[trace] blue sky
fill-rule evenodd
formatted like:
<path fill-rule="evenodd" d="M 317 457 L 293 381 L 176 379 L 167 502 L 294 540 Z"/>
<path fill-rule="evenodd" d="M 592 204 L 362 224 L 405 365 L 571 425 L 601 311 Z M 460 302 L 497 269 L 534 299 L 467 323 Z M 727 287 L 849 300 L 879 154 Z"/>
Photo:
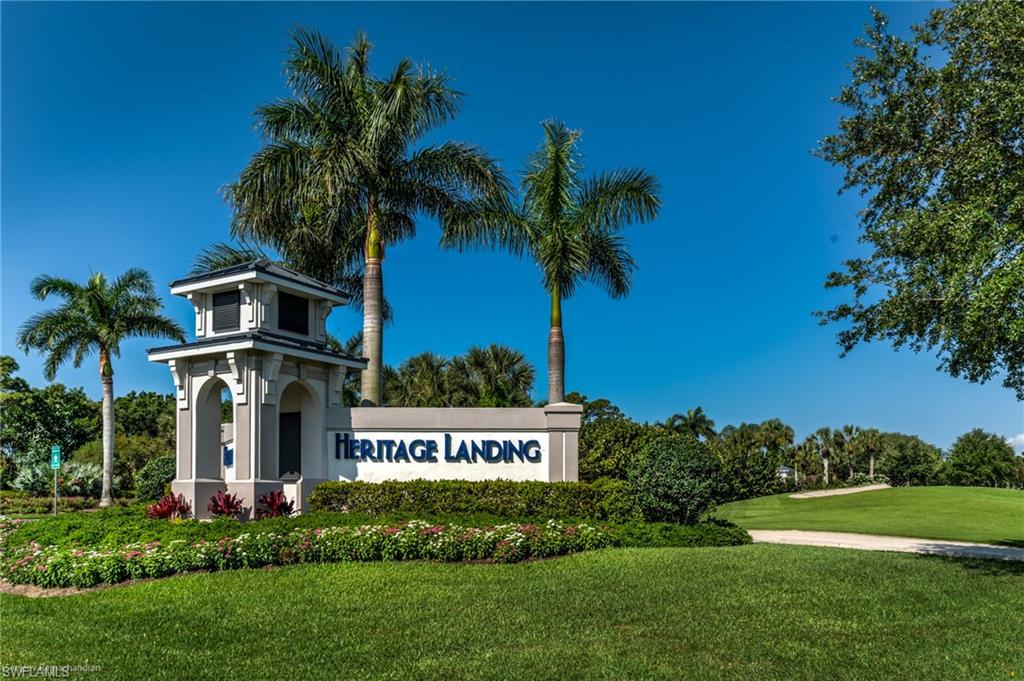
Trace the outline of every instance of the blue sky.
<path fill-rule="evenodd" d="M 935 358 L 876 344 L 839 359 L 833 329 L 819 327 L 810 314 L 842 299 L 821 287 L 826 273 L 857 252 L 857 197 L 837 196 L 840 174 L 810 153 L 820 138 L 835 129 L 841 109 L 829 101 L 847 80 L 854 40 L 870 16 L 867 4 L 157 4 L 2 4 L 2 352 L 16 356 L 27 379 L 41 384 L 40 359 L 15 349 L 16 328 L 40 305 L 28 296 L 29 281 L 41 272 L 83 279 L 93 270 L 114 275 L 132 265 L 151 270 L 160 288 L 185 273 L 200 245 L 227 237 L 229 214 L 219 194 L 259 146 L 251 114 L 258 105 L 288 93 L 280 71 L 290 27 L 317 28 L 341 44 L 362 28 L 377 45 L 373 59 L 381 72 L 403 55 L 447 71 L 465 94 L 463 111 L 441 136 L 481 144 L 517 178 L 524 158 L 540 141 L 540 121 L 555 116 L 583 132 L 582 147 L 588 169 L 641 166 L 657 175 L 663 187 L 664 208 L 656 222 L 630 229 L 629 238 L 639 269 L 631 297 L 618 302 L 589 287 L 564 305 L 568 389 L 610 398 L 636 419 L 655 420 L 700 404 L 720 425 L 782 417 L 803 436 L 821 425 L 855 424 L 913 433 L 946 448 L 958 434 L 978 425 L 1010 437 L 1024 432 L 1023 406 L 996 382 L 981 387 L 937 372 Z M 423 218 L 416 238 L 389 250 L 384 283 L 397 317 L 385 334 L 385 360 L 393 364 L 424 350 L 454 355 L 475 344 L 504 343 L 524 350 L 538 370 L 536 396 L 543 396 L 548 304 L 534 266 L 501 253 L 456 254 L 439 250 L 437 225 Z M 171 390 L 167 368 L 147 363 L 144 350 L 158 342 L 129 341 L 117 366 L 117 389 Z M 57 379 L 99 395 L 94 359 L 78 370 L 64 369 Z M 931 4 L 882 5 L 899 28 L 924 17 Z M 333 332 L 346 337 L 361 327 L 357 315 L 343 309 L 332 316 Z M 189 303 L 167 295 L 167 312 L 188 327 L 192 321 Z"/>

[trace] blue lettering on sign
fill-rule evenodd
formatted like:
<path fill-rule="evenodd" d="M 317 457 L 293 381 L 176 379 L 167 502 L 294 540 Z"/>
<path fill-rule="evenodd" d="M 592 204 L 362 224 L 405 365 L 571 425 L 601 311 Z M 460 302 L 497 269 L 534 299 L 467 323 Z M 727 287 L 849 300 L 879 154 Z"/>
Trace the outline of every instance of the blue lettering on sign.
<path fill-rule="evenodd" d="M 407 442 L 403 440 L 373 440 L 357 438 L 346 432 L 337 432 L 334 439 L 334 455 L 336 459 L 363 461 L 399 463 L 406 462 L 439 463 L 438 455 L 442 453 L 437 440 L 418 439 Z M 455 448 L 451 434 L 444 432 L 443 449 L 443 460 L 447 463 L 540 463 L 542 459 L 541 446 L 539 440 L 462 440 Z"/>

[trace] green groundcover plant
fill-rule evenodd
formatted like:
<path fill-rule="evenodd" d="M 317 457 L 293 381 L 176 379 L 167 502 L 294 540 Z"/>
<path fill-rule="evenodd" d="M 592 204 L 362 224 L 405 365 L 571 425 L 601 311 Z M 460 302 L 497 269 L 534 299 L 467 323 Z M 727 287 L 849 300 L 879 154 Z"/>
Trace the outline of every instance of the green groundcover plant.
<path fill-rule="evenodd" d="M 284 533 L 261 531 L 215 540 L 136 543 L 105 550 L 28 544 L 5 550 L 0 565 L 4 578 L 14 583 L 50 587 L 88 587 L 100 584 L 202 570 L 225 570 L 305 563 L 329 563 L 355 561 L 396 561 L 405 560 L 518 562 L 530 558 L 552 557 L 612 545 L 612 537 L 608 532 L 586 524 L 568 524 L 552 520 L 544 524 L 507 524 L 481 528 L 441 525 L 416 520 L 394 525 L 381 524 L 352 527 L 298 528 Z M 10 522 L 4 521 L 0 531 L 10 532 Z"/>

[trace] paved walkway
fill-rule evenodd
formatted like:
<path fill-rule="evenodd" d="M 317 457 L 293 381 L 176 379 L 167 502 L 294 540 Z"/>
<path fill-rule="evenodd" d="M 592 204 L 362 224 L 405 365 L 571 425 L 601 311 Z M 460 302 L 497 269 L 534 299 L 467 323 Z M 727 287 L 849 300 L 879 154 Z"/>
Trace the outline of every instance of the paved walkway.
<path fill-rule="evenodd" d="M 796 499 L 800 499 L 821 497 L 845 495 L 891 488 L 889 484 L 873 484 L 863 486 L 846 488 L 830 489 L 790 494 L 789 498 Z"/>
<path fill-rule="evenodd" d="M 1024 548 L 967 542 L 833 532 L 790 530 L 748 530 L 754 542 L 844 548 L 866 550 L 903 552 L 954 557 L 1000 559 L 1005 560 L 1024 561 Z"/>

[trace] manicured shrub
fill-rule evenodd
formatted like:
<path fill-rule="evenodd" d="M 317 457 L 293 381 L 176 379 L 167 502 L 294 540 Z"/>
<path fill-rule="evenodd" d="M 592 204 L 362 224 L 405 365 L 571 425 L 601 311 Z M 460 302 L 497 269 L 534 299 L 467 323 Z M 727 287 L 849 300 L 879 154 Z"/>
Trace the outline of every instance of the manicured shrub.
<path fill-rule="evenodd" d="M 705 445 L 691 435 L 673 434 L 659 437 L 644 448 L 631 478 L 637 508 L 646 520 L 694 524 L 708 511 L 712 509 L 722 489 L 721 464 Z"/>
<path fill-rule="evenodd" d="M 601 478 L 612 478 L 625 481 L 636 457 L 646 444 L 666 432 L 660 426 L 637 423 L 623 416 L 620 415 L 583 422 L 579 434 L 579 477 L 581 481 L 591 482 Z"/>
<path fill-rule="evenodd" d="M 294 502 L 287 500 L 282 491 L 278 490 L 272 490 L 258 498 L 258 507 L 255 514 L 257 519 L 284 517 L 291 516 L 294 512 Z"/>
<path fill-rule="evenodd" d="M 176 461 L 174 455 L 156 458 L 145 465 L 135 477 L 135 495 L 138 500 L 155 500 L 166 494 L 166 488 L 173 480 L 176 474 Z"/>
<path fill-rule="evenodd" d="M 147 514 L 150 519 L 183 519 L 189 516 L 191 512 L 191 507 L 181 494 L 176 496 L 172 494 L 167 494 L 154 504 L 150 505 L 147 509 Z"/>
<path fill-rule="evenodd" d="M 234 494 L 226 494 L 219 489 L 216 494 L 211 497 L 207 506 L 207 510 L 215 517 L 227 517 L 232 518 L 236 517 L 241 513 L 242 507 L 242 500 Z"/>
<path fill-rule="evenodd" d="M 747 531 L 729 522 L 716 519 L 692 525 L 682 525 L 674 523 L 655 523 L 635 522 L 611 527 L 609 530 L 616 546 L 625 547 L 702 547 L 735 546 L 751 543 L 751 539 Z"/>
<path fill-rule="evenodd" d="M 359 482 L 327 482 L 319 484 L 307 500 L 313 510 L 364 513 L 378 515 L 393 513 L 430 516 L 448 513 L 476 513 L 489 514 L 500 518 L 539 519 L 553 518 L 598 521 L 626 521 L 634 515 L 628 484 L 621 481 L 605 481 L 593 483 L 491 480 L 485 481 L 444 480 L 440 481 L 412 480 L 375 483 Z"/>

